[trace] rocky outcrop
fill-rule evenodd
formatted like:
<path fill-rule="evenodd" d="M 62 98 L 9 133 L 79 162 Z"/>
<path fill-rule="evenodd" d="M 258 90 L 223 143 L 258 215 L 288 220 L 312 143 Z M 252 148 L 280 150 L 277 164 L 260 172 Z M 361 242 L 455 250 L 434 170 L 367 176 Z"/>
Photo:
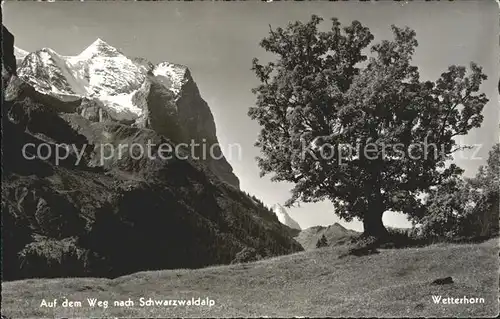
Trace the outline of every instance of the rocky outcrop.
<path fill-rule="evenodd" d="M 437 279 L 432 282 L 433 285 L 443 285 L 450 284 L 454 283 L 453 278 L 451 276 L 447 276 L 449 277 L 439 278 Z"/>
<path fill-rule="evenodd" d="M 80 103 L 77 108 L 76 113 L 79 114 L 86 119 L 90 120 L 92 122 L 102 122 L 108 120 L 112 120 L 111 116 L 107 112 L 102 103 L 97 99 L 90 99 L 84 98 Z"/>

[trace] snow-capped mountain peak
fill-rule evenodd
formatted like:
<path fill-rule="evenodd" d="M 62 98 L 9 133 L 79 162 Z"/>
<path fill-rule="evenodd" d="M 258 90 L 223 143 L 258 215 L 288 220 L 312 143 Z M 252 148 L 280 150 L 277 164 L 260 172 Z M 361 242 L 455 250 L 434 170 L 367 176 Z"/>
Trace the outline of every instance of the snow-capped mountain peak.
<path fill-rule="evenodd" d="M 153 68 L 153 73 L 160 82 L 171 90 L 174 94 L 178 94 L 183 86 L 188 80 L 188 68 L 185 66 L 179 64 L 175 64 L 167 62 L 161 62 Z"/>
<path fill-rule="evenodd" d="M 291 218 L 286 210 L 283 206 L 279 204 L 274 204 L 271 209 L 276 215 L 281 223 L 291 228 L 301 230 L 300 226 L 295 220 Z"/>
<path fill-rule="evenodd" d="M 100 38 L 98 38 L 89 46 L 98 46 L 103 45 L 101 46 L 109 45 L 109 44 Z"/>
<path fill-rule="evenodd" d="M 29 52 L 19 48 L 15 46 L 14 47 L 14 54 L 17 60 L 18 59 L 24 59 L 29 53 Z"/>
<path fill-rule="evenodd" d="M 89 46 L 78 55 L 78 58 L 83 59 L 91 59 L 96 56 L 114 57 L 122 55 L 116 48 L 110 45 L 102 39 L 98 38 Z"/>
<path fill-rule="evenodd" d="M 30 53 L 20 49 L 17 52 L 19 70 L 18 71 L 20 77 L 32 85 L 38 91 L 65 101 L 81 99 L 100 100 L 110 116 L 117 120 L 135 121 L 143 115 L 150 86 L 149 85 L 148 75 L 151 71 L 158 81 L 178 97 L 184 85 L 191 79 L 187 66 L 166 62 L 162 62 L 155 66 L 147 67 L 150 62 L 139 62 L 128 57 L 99 37 L 78 55 L 72 56 L 62 56 L 50 48 L 46 48 Z"/>
<path fill-rule="evenodd" d="M 50 48 L 43 48 L 25 56 L 20 65 L 18 71 L 19 76 L 29 83 L 33 85 L 34 88 L 43 93 L 52 95 L 62 100 L 73 100 L 79 96 L 88 94 L 85 84 L 75 79 L 72 68 L 67 62 L 65 58 Z"/>
<path fill-rule="evenodd" d="M 14 55 L 16 59 L 16 65 L 19 66 L 27 55 L 29 54 L 29 52 L 19 48 L 15 46 L 14 47 Z"/>

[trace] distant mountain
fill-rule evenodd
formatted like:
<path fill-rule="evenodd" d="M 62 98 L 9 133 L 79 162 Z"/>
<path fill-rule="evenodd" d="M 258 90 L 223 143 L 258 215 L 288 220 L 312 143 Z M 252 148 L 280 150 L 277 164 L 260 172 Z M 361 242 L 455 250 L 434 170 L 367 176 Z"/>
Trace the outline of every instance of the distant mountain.
<path fill-rule="evenodd" d="M 203 160 L 216 176 L 239 189 L 239 180 L 234 174 L 232 168 L 225 158 L 219 146 L 214 119 L 209 107 L 200 94 L 197 86 L 188 68 L 182 65 L 164 62 L 155 65 L 143 58 L 130 58 L 101 39 L 97 39 L 91 45 L 76 56 L 64 56 L 47 47 L 30 53 L 16 47 L 14 48 L 18 67 L 18 76 L 41 94 L 55 98 L 60 101 L 72 103 L 74 109 L 64 111 L 76 112 L 88 119 L 100 122 L 108 119 L 132 126 L 152 129 L 178 143 L 198 145 L 194 147 L 195 155 Z M 205 150 L 213 150 L 212 154 Z"/>
<path fill-rule="evenodd" d="M 316 244 L 320 238 L 324 235 L 326 237 L 328 245 L 335 245 L 344 243 L 348 240 L 353 236 L 361 234 L 361 233 L 348 229 L 337 223 L 326 227 L 324 226 L 316 226 L 305 229 L 300 232 L 295 238 L 302 246 L 306 250 L 316 249 Z"/>
<path fill-rule="evenodd" d="M 290 217 L 287 211 L 283 206 L 279 204 L 276 204 L 271 207 L 271 209 L 276 215 L 281 223 L 293 229 L 300 230 L 302 230 L 300 226 L 295 220 Z"/>
<path fill-rule="evenodd" d="M 29 54 L 29 52 L 24 50 L 17 47 L 14 47 L 14 54 L 16 58 L 17 65 L 21 65 L 20 64 L 25 57 Z"/>

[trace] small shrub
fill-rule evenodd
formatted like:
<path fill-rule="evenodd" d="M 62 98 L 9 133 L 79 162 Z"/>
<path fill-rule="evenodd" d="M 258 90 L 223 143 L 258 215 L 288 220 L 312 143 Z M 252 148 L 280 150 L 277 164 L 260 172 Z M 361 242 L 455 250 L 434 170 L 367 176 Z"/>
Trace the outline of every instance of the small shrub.
<path fill-rule="evenodd" d="M 237 253 L 235 257 L 231 262 L 231 264 L 245 263 L 255 261 L 262 259 L 262 256 L 259 254 L 257 252 L 254 248 L 246 247 Z"/>
<path fill-rule="evenodd" d="M 316 248 L 320 248 L 328 246 L 328 242 L 325 236 L 323 234 L 322 237 L 318 240 L 316 244 Z"/>

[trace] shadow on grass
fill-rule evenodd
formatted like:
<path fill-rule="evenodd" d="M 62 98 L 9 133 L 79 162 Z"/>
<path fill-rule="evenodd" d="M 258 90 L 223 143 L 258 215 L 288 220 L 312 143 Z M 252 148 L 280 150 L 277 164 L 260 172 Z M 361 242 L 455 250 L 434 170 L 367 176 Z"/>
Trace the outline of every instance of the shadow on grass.
<path fill-rule="evenodd" d="M 456 238 L 436 237 L 421 237 L 417 238 L 408 234 L 405 230 L 392 229 L 388 229 L 388 236 L 382 239 L 368 236 L 362 234 L 354 236 L 344 242 L 348 248 L 346 253 L 340 255 L 339 258 L 343 258 L 349 256 L 356 256 L 358 257 L 375 254 L 379 253 L 378 249 L 395 249 L 418 248 L 440 243 L 445 244 L 479 244 L 487 241 L 493 237 L 489 236 L 459 237 Z"/>

